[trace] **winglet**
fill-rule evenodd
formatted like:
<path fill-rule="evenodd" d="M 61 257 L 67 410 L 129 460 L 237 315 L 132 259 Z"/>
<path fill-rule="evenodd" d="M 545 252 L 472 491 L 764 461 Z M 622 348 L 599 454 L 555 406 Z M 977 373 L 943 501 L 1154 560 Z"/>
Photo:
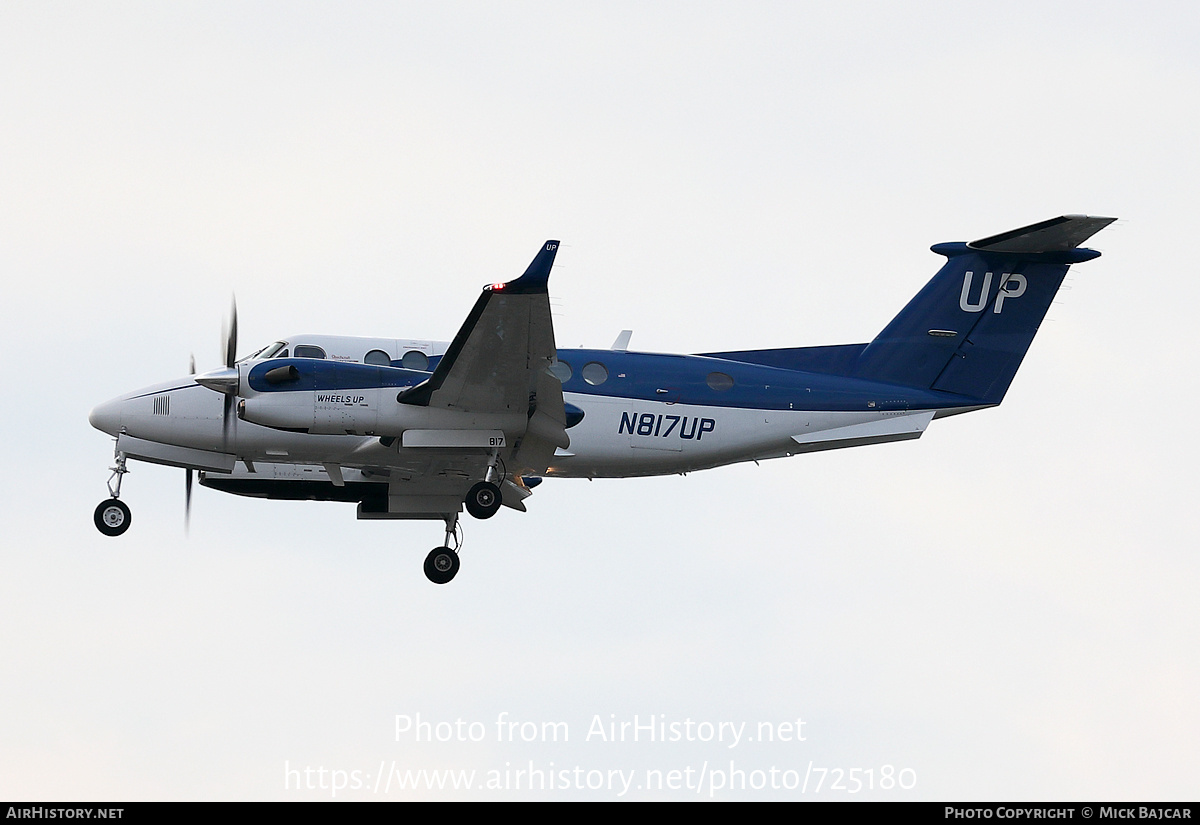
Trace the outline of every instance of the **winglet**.
<path fill-rule="evenodd" d="M 525 294 L 547 292 L 549 275 L 554 262 L 559 244 L 558 240 L 547 240 L 521 277 L 512 281 L 502 284 L 494 284 L 489 288 L 494 292 L 501 292 L 513 294 Z"/>

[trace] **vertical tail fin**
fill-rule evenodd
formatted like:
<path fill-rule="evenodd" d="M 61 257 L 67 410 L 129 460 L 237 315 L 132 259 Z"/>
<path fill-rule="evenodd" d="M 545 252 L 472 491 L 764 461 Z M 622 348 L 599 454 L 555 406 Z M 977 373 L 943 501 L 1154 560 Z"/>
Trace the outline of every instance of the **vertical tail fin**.
<path fill-rule="evenodd" d="M 1100 253 L 1078 246 L 1116 219 L 1071 214 L 969 243 L 936 244 L 932 250 L 949 258 L 944 266 L 909 303 L 861 353 L 852 372 L 858 377 L 970 396 L 994 405 L 1002 400 L 1070 265 L 1098 257 Z"/>

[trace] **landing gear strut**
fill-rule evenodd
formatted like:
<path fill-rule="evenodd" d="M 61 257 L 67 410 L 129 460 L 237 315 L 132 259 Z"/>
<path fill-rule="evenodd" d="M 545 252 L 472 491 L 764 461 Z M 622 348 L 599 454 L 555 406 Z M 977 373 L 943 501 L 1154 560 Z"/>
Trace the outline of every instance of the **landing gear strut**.
<path fill-rule="evenodd" d="M 460 565 L 458 550 L 461 545 L 461 541 L 457 531 L 458 514 L 454 513 L 446 516 L 446 535 L 445 540 L 446 546 L 434 548 L 427 556 L 424 563 L 424 572 L 428 579 L 435 584 L 445 584 L 451 581 L 458 572 Z"/>
<path fill-rule="evenodd" d="M 128 472 L 125 453 L 116 452 L 115 466 L 111 468 L 112 474 L 107 482 L 110 498 L 100 503 L 94 513 L 94 522 L 98 530 L 106 536 L 119 536 L 127 530 L 131 523 L 131 512 L 127 505 L 119 500 L 121 482 L 124 474 Z"/>

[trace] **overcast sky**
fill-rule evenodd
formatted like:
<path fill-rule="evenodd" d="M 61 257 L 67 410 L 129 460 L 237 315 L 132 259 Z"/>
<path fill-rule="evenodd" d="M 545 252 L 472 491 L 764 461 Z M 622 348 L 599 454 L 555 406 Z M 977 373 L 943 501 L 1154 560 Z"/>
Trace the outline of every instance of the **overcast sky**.
<path fill-rule="evenodd" d="M 1200 288 L 1186 249 L 1197 229 L 1200 182 L 1200 14 L 1193 3 L 216 3 L 5 3 L 0 6 L 0 251 L 8 469 L 0 477 L 6 535 L 0 557 L 0 799 L 302 799 L 345 798 L 1100 799 L 1196 799 L 1195 744 L 1200 734 L 1200 607 L 1197 596 L 1195 315 Z M 519 275 L 545 238 L 564 241 L 550 284 L 559 346 L 605 347 L 627 327 L 636 349 L 671 352 L 848 343 L 871 339 L 940 266 L 931 243 L 979 238 L 1071 211 L 1122 218 L 1088 243 L 1104 256 L 1074 268 L 1001 408 L 935 422 L 920 441 L 830 452 L 660 479 L 545 482 L 522 513 L 467 524 L 461 574 L 449 587 L 431 586 L 420 571 L 439 524 L 355 521 L 352 505 L 255 501 L 197 490 L 190 538 L 183 537 L 183 471 L 137 463 L 122 487 L 134 521 L 121 539 L 102 537 L 91 524 L 111 463 L 112 441 L 86 423 L 89 408 L 120 393 L 218 364 L 221 316 L 237 291 L 243 352 L 299 332 L 450 339 L 485 283 Z M 393 769 L 475 771 L 472 790 L 399 790 Z M 676 722 L 684 742 L 604 741 L 595 724 Z M 423 722 L 464 722 L 448 742 L 426 742 L 396 723 Z M 553 771 L 554 790 L 514 790 L 515 770 Z M 543 723 L 559 723 L 560 741 L 541 742 Z M 654 771 L 679 788 L 649 788 Z"/>

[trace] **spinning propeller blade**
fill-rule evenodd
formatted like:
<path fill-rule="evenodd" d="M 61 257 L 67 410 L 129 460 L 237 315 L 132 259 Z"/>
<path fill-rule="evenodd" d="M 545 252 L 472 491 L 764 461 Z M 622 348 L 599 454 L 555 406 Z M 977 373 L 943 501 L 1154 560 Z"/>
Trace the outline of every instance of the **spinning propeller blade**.
<path fill-rule="evenodd" d="M 234 427 L 233 416 L 234 406 L 239 387 L 240 376 L 236 364 L 237 330 L 237 317 L 236 298 L 232 300 L 229 318 L 223 325 L 221 346 L 224 367 L 195 376 L 195 381 L 205 387 L 224 394 L 222 426 L 224 446 L 227 452 L 231 427 Z M 191 365 L 194 372 L 194 357 Z"/>
<path fill-rule="evenodd" d="M 236 299 L 231 304 L 230 317 L 223 323 L 221 344 L 223 368 L 208 371 L 195 377 L 196 382 L 215 391 L 233 395 L 237 394 L 239 379 L 236 363 L 237 331 L 237 318 Z M 194 373 L 194 356 L 191 365 Z"/>
<path fill-rule="evenodd" d="M 237 331 L 237 316 L 236 297 L 234 296 L 231 301 L 230 317 L 222 329 L 222 345 L 225 368 L 232 368 L 236 361 Z"/>
<path fill-rule="evenodd" d="M 222 345 L 225 369 L 230 370 L 235 369 L 237 340 L 237 317 L 236 296 L 232 296 L 229 318 L 222 330 Z M 233 423 L 233 411 L 237 390 L 236 383 L 231 391 L 227 391 L 223 400 L 223 444 L 227 451 L 230 432 Z"/>

